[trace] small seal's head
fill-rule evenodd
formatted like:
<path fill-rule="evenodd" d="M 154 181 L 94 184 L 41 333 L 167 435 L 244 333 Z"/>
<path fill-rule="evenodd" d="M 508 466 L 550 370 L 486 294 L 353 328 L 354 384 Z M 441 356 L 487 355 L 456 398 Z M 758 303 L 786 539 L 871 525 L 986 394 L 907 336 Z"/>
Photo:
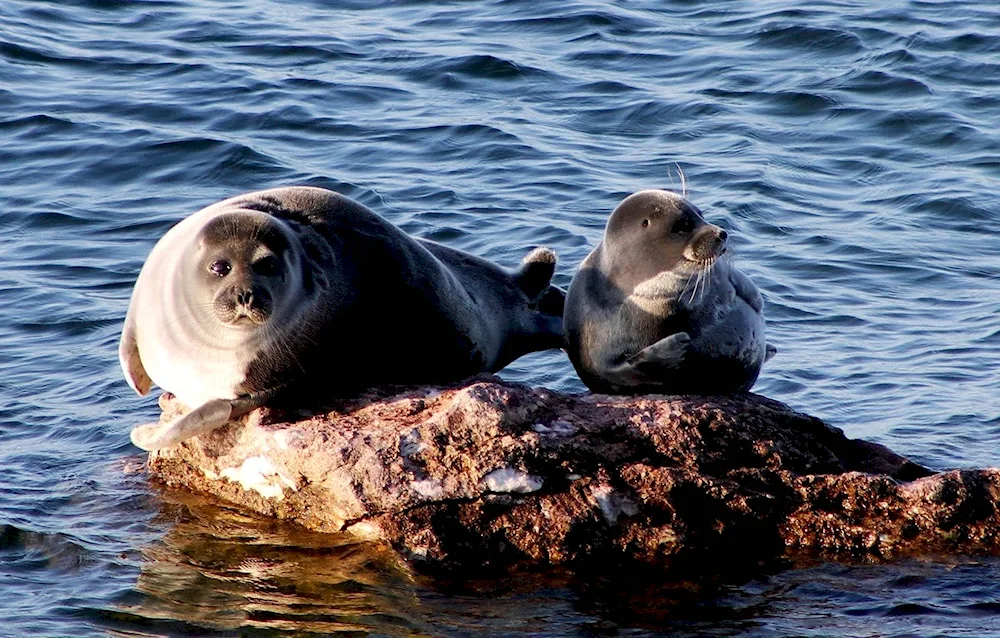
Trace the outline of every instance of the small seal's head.
<path fill-rule="evenodd" d="M 631 195 L 623 200 L 612 213 L 607 224 L 603 243 L 602 266 L 617 286 L 627 293 L 637 285 L 667 271 L 678 271 L 693 274 L 710 267 L 726 250 L 727 234 L 725 230 L 704 220 L 701 211 L 680 195 L 664 190 L 644 190 Z"/>
<path fill-rule="evenodd" d="M 234 210 L 217 216 L 204 225 L 195 244 L 196 256 L 192 261 L 197 269 L 198 288 L 217 321 L 226 326 L 242 330 L 258 328 L 269 320 L 283 300 L 290 297 L 288 291 L 298 286 L 300 267 L 293 235 L 283 222 L 267 214 L 249 210 Z"/>

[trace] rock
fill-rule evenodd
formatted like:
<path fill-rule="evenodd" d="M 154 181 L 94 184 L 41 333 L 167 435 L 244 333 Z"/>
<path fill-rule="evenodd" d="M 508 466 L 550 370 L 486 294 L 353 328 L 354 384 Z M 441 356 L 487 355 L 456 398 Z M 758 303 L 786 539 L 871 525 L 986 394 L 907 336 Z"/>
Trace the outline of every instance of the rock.
<path fill-rule="evenodd" d="M 584 563 L 598 560 L 711 573 L 761 569 L 764 565 L 802 554 L 857 560 L 883 559 L 928 552 L 997 552 L 1000 526 L 1000 470 L 933 473 L 876 444 L 846 438 L 841 431 L 775 401 L 753 394 L 714 397 L 566 395 L 481 376 L 464 386 L 377 393 L 308 417 L 262 408 L 217 431 L 149 455 L 150 472 L 163 483 L 213 494 L 244 508 L 296 522 L 316 531 L 345 531 L 387 543 L 406 556 L 438 566 Z M 169 395 L 162 396 L 163 419 L 174 418 L 186 409 Z"/>

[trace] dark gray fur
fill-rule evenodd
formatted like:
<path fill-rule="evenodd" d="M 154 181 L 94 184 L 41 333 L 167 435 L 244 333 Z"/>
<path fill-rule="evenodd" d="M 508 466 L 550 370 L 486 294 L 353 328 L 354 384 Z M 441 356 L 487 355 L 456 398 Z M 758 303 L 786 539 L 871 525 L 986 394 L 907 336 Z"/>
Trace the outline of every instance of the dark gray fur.
<path fill-rule="evenodd" d="M 564 293 L 549 284 L 555 265 L 555 254 L 542 248 L 529 254 L 518 271 L 509 271 L 479 257 L 427 240 L 415 239 L 359 203 L 329 190 L 299 187 L 252 193 L 231 201 L 231 207 L 262 211 L 292 225 L 305 245 L 313 271 L 311 279 L 327 307 L 302 330 L 282 336 L 286 344 L 250 363 L 243 392 L 255 393 L 291 381 L 297 396 L 339 397 L 377 385 L 448 383 L 480 373 L 497 371 L 527 352 L 561 347 L 563 340 L 561 316 Z"/>

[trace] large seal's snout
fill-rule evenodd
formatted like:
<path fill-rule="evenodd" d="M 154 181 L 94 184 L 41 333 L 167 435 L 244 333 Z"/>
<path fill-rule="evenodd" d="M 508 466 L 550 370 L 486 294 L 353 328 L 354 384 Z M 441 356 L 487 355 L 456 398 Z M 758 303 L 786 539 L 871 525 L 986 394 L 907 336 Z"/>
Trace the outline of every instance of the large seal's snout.
<path fill-rule="evenodd" d="M 273 305 L 271 296 L 268 290 L 261 286 L 250 286 L 238 284 L 222 290 L 216 297 L 214 304 L 214 310 L 217 317 L 222 323 L 236 325 L 248 321 L 254 324 L 263 324 L 270 318 Z"/>

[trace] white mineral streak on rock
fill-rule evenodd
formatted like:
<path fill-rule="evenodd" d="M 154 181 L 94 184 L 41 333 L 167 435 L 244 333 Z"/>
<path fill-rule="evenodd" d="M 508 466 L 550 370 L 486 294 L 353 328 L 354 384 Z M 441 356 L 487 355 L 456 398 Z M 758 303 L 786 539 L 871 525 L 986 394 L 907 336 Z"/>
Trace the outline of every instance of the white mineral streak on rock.
<path fill-rule="evenodd" d="M 592 488 L 591 492 L 601 510 L 606 521 L 610 524 L 615 524 L 621 515 L 634 516 L 638 511 L 636 504 L 626 497 L 616 492 L 608 484 L 603 484 L 596 487 Z"/>
<path fill-rule="evenodd" d="M 497 493 L 529 493 L 539 490 L 543 484 L 542 478 L 512 468 L 503 468 L 492 472 L 485 476 L 484 480 L 489 491 Z"/>
<path fill-rule="evenodd" d="M 444 494 L 444 489 L 440 481 L 435 479 L 425 479 L 411 482 L 411 488 L 421 496 L 428 499 L 440 499 Z"/>
<path fill-rule="evenodd" d="M 240 467 L 234 467 L 226 468 L 221 471 L 220 476 L 234 482 L 238 482 L 244 490 L 254 490 L 264 497 L 280 500 L 284 499 L 284 490 L 282 485 L 291 489 L 296 490 L 295 483 L 281 473 L 268 458 L 260 456 L 253 456 L 246 459 Z"/>
<path fill-rule="evenodd" d="M 578 428 L 570 422 L 565 420 L 558 420 L 548 424 L 536 423 L 531 427 L 536 433 L 563 436 L 575 434 Z"/>
<path fill-rule="evenodd" d="M 400 455 L 404 457 L 409 457 L 426 449 L 426 446 L 421 439 L 419 431 L 415 428 L 400 436 L 399 451 Z"/>
<path fill-rule="evenodd" d="M 295 449 L 302 449 L 306 447 L 306 437 L 299 429 L 293 428 L 278 430 L 273 433 L 273 437 L 278 448 L 282 450 Z"/>

